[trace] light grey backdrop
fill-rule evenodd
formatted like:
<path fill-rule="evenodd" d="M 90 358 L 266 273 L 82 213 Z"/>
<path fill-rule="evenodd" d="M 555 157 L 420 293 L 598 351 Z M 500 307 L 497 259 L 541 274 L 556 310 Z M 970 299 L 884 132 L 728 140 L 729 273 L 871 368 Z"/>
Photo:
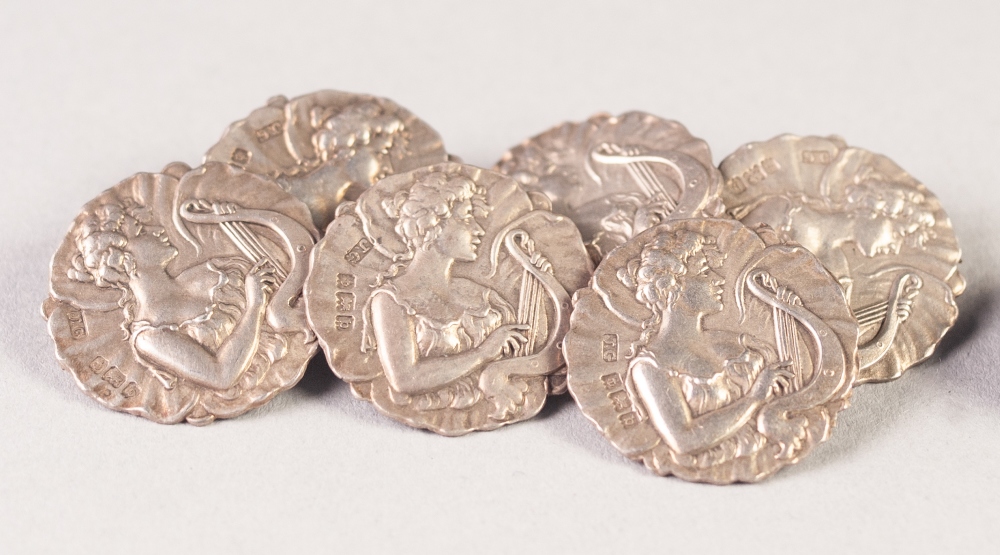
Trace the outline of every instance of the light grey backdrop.
<path fill-rule="evenodd" d="M 1000 149 L 1000 10 L 995 2 L 664 3 L 660 2 L 249 2 L 7 2 L 0 6 L 0 459 L 0 548 L 1 552 L 218 553 L 389 551 L 411 553 L 549 551 L 627 553 L 637 549 L 677 552 L 991 551 L 1000 515 L 1000 407 L 997 215 Z M 374 93 L 394 99 L 437 128 L 449 150 L 473 164 L 491 166 L 508 147 L 563 120 L 580 120 L 595 112 L 641 109 L 681 121 L 712 146 L 716 162 L 743 143 L 785 133 L 842 135 L 852 144 L 887 154 L 934 190 L 950 213 L 966 255 L 962 270 L 969 282 L 958 323 L 933 358 L 895 383 L 858 388 L 829 441 L 799 465 L 758 486 L 715 487 L 656 477 L 612 449 L 567 398 L 553 400 L 540 417 L 504 430 L 451 439 L 403 428 L 356 399 L 318 363 L 298 387 L 245 417 L 204 427 L 162 426 L 101 408 L 79 391 L 56 363 L 38 308 L 46 293 L 48 259 L 83 202 L 125 177 L 179 160 L 194 164 L 226 127 L 275 94 L 298 95 L 322 88 Z"/>

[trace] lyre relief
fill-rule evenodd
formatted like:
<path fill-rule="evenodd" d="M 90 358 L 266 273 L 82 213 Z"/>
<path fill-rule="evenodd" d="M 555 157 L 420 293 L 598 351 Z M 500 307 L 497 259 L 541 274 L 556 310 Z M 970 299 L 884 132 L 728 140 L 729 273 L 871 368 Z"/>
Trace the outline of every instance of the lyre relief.
<path fill-rule="evenodd" d="M 179 215 L 185 220 L 196 224 L 219 225 L 231 242 L 255 265 L 265 264 L 272 268 L 278 282 L 267 313 L 267 321 L 277 331 L 307 328 L 303 312 L 295 309 L 308 268 L 308 257 L 313 238 L 310 232 L 298 222 L 288 216 L 274 211 L 245 208 L 233 203 L 220 203 L 196 198 L 182 204 Z M 265 227 L 279 235 L 286 249 L 285 256 L 280 257 L 268 251 L 261 239 L 249 224 Z M 285 257 L 288 262 L 280 262 Z"/>
<path fill-rule="evenodd" d="M 909 318 L 913 303 L 923 285 L 921 278 L 914 273 L 904 273 L 896 279 L 886 301 L 860 308 L 854 312 L 863 333 L 873 328 L 877 329 L 875 336 L 865 344 L 859 347 L 859 365 L 862 370 L 870 368 L 882 359 L 888 352 L 902 324 Z"/>
<path fill-rule="evenodd" d="M 598 183 L 604 182 L 592 166 L 591 162 L 608 165 L 623 165 L 630 176 L 651 203 L 661 205 L 665 216 L 695 216 L 705 203 L 711 181 L 708 170 L 696 159 L 679 151 L 662 151 L 648 150 L 632 145 L 621 146 L 613 143 L 603 143 L 592 150 L 586 168 L 591 177 Z M 676 183 L 668 186 L 658 177 L 651 164 L 659 164 L 667 167 L 675 174 Z M 688 189 L 692 189 L 691 193 L 697 194 L 688 194 Z"/>
<path fill-rule="evenodd" d="M 774 300 L 771 304 L 774 333 L 778 362 L 788 363 L 792 375 L 792 379 L 787 390 L 781 393 L 792 393 L 802 388 L 804 370 L 800 356 L 800 349 L 798 324 L 786 307 L 793 306 L 802 307 L 802 301 L 793 291 L 786 286 L 781 284 L 771 275 L 759 270 L 750 276 L 751 290 L 761 299 L 767 301 L 759 292 L 765 290 L 773 295 Z"/>
<path fill-rule="evenodd" d="M 746 287 L 755 297 L 771 307 L 779 362 L 788 362 L 793 379 L 787 384 L 780 384 L 776 391 L 777 398 L 762 407 L 757 417 L 757 426 L 761 433 L 780 446 L 779 459 L 794 459 L 804 445 L 811 424 L 807 409 L 827 402 L 841 390 L 844 384 L 843 369 L 848 365 L 843 346 L 832 328 L 822 319 L 805 307 L 798 295 L 765 270 L 753 269 L 747 273 L 745 280 Z M 811 353 L 809 369 L 805 367 L 800 357 L 799 339 L 801 327 L 815 348 L 807 350 Z M 820 412 L 812 418 L 828 419 L 828 414 Z"/>
<path fill-rule="evenodd" d="M 527 267 L 522 272 L 521 288 L 517 310 L 517 323 L 529 326 L 525 334 L 528 340 L 517 349 L 516 356 L 527 356 L 535 353 L 540 318 L 544 310 L 542 286 L 539 281 Z M 552 274 L 552 269 L 550 263 L 536 251 L 534 242 L 527 233 L 518 231 L 510 233 L 509 237 L 512 243 L 516 244 L 516 248 L 522 249 L 530 258 L 530 263 L 540 271 Z"/>
<path fill-rule="evenodd" d="M 536 249 L 535 243 L 526 230 L 518 228 L 527 218 L 541 217 L 551 221 L 559 220 L 559 217 L 547 212 L 535 211 L 510 223 L 498 234 L 491 250 L 491 276 L 496 274 L 498 266 L 498 257 L 501 246 L 523 267 L 516 317 L 518 323 L 528 327 L 524 334 L 527 340 L 513 353 L 517 357 L 536 356 L 540 363 L 532 365 L 537 368 L 554 364 L 558 366 L 559 356 L 558 341 L 568 329 L 569 321 L 567 311 L 570 301 L 569 293 L 555 278 L 551 263 Z M 550 323 L 546 343 L 541 348 L 537 348 L 537 340 L 540 334 L 540 321 L 545 309 L 545 296 L 549 297 L 553 307 L 554 321 Z M 529 375 L 519 371 L 518 375 Z"/>
<path fill-rule="evenodd" d="M 641 189 L 650 202 L 657 202 L 663 204 L 668 215 L 673 212 L 684 189 L 674 186 L 670 192 L 650 166 L 650 162 L 658 162 L 670 165 L 680 174 L 680 169 L 666 161 L 666 159 L 647 156 L 639 156 L 644 153 L 638 146 L 627 146 L 623 147 L 612 143 L 603 143 L 591 152 L 591 159 L 597 163 L 623 165 L 633 180 Z M 588 164 L 587 168 L 593 178 L 600 183 L 601 179 Z"/>

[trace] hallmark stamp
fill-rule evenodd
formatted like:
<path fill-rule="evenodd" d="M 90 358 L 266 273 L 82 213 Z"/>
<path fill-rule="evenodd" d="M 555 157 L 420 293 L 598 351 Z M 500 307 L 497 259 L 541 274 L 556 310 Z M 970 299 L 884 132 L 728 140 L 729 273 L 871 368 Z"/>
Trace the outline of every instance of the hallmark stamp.
<path fill-rule="evenodd" d="M 768 157 L 755 164 L 741 174 L 734 176 L 726 181 L 726 186 L 736 192 L 743 192 L 750 186 L 757 185 L 769 176 L 778 172 L 781 168 L 775 159 Z"/>
<path fill-rule="evenodd" d="M 140 389 L 135 382 L 129 382 L 129 384 L 124 388 L 122 392 L 122 396 L 127 399 L 134 397 L 140 393 Z"/>
<path fill-rule="evenodd" d="M 361 238 L 345 255 L 345 260 L 354 265 L 358 264 L 373 248 L 373 243 L 367 238 Z"/>
<path fill-rule="evenodd" d="M 102 374 L 106 371 L 109 366 L 109 361 L 105 358 L 101 356 L 97 356 L 88 366 L 91 371 L 98 374 Z"/>
<path fill-rule="evenodd" d="M 350 292 L 338 291 L 335 294 L 336 310 L 342 312 L 350 312 L 354 310 L 355 306 L 355 294 Z"/>
<path fill-rule="evenodd" d="M 626 429 L 641 423 L 642 419 L 638 412 L 636 411 L 631 397 L 625 389 L 624 381 L 619 373 L 610 373 L 600 377 L 601 381 L 608 392 L 607 397 L 611 402 L 614 410 L 618 415 L 618 420 Z"/>
<path fill-rule="evenodd" d="M 349 289 L 354 288 L 356 281 L 356 276 L 352 274 L 338 273 L 336 277 L 336 287 L 344 289 Z"/>
<path fill-rule="evenodd" d="M 619 339 L 617 334 L 604 334 L 602 337 L 602 360 L 609 363 L 618 361 Z"/>
<path fill-rule="evenodd" d="M 93 391 L 100 399 L 107 400 L 111 398 L 113 394 L 113 390 L 105 383 L 101 383 L 94 387 Z"/>
<path fill-rule="evenodd" d="M 612 402 L 613 407 L 616 412 L 623 412 L 631 410 L 631 401 L 627 393 L 623 390 L 617 390 L 608 394 L 608 397 Z"/>
<path fill-rule="evenodd" d="M 117 368 L 112 368 L 105 374 L 103 379 L 109 383 L 113 387 L 117 389 L 125 382 L 126 376 Z"/>
<path fill-rule="evenodd" d="M 354 317 L 350 315 L 337 315 L 335 318 L 334 325 L 335 329 L 339 331 L 348 331 L 354 328 Z"/>
<path fill-rule="evenodd" d="M 605 375 L 600 378 L 606 389 L 610 390 L 619 388 L 623 386 L 623 382 L 620 375 L 617 373 L 613 373 Z"/>
<path fill-rule="evenodd" d="M 281 121 L 275 121 L 255 131 L 255 135 L 259 143 L 262 143 L 281 134 L 283 129 L 283 125 Z"/>
<path fill-rule="evenodd" d="M 66 316 L 69 326 L 71 336 L 76 340 L 84 339 L 88 334 L 82 311 L 75 309 L 71 309 L 66 311 Z"/>
<path fill-rule="evenodd" d="M 823 150 L 806 150 L 801 153 L 802 157 L 802 161 L 804 164 L 823 165 L 828 165 L 832 159 L 830 152 Z"/>
<path fill-rule="evenodd" d="M 231 156 L 231 162 L 237 165 L 243 166 L 250 162 L 251 157 L 251 153 L 244 149 L 240 148 L 236 148 L 233 152 Z"/>

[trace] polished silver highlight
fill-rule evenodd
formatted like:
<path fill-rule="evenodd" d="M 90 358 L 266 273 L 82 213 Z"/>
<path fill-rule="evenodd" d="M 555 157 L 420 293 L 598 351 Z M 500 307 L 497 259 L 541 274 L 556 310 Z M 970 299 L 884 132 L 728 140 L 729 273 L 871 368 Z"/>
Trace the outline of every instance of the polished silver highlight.
<path fill-rule="evenodd" d="M 684 126 L 677 122 L 636 111 L 616 116 L 598 114 L 581 123 L 566 123 L 535 136 L 504 154 L 496 169 L 515 178 L 531 193 L 544 195 L 551 204 L 553 212 L 567 216 L 577 223 L 595 261 L 639 232 L 669 219 L 719 216 L 723 211 L 718 196 L 722 177 L 714 167 L 708 144 L 692 136 Z"/>
<path fill-rule="evenodd" d="M 644 463 L 658 474 L 720 484 L 758 481 L 799 460 L 830 435 L 837 413 L 845 407 L 857 372 L 857 326 L 838 283 L 806 249 L 781 244 L 766 230 L 759 235 L 734 220 L 691 219 L 671 221 L 643 232 L 607 256 L 596 271 L 590 287 L 576 294 L 569 332 L 564 342 L 569 388 L 583 411 L 623 454 Z"/>
<path fill-rule="evenodd" d="M 954 298 L 965 289 L 965 281 L 957 270 L 961 255 L 951 223 L 934 194 L 885 156 L 849 146 L 839 137 L 800 137 L 784 135 L 765 142 L 747 144 L 725 159 L 720 166 L 726 181 L 722 197 L 732 216 L 752 227 L 764 223 L 775 229 L 783 240 L 797 242 L 813 252 L 838 279 L 862 328 L 859 383 L 896 379 L 909 367 L 929 357 L 947 330 L 954 324 L 958 311 Z"/>
<path fill-rule="evenodd" d="M 568 219 L 538 208 L 510 177 L 458 163 L 446 163 L 383 179 L 352 203 L 342 204 L 324 239 L 316 246 L 305 290 L 307 313 L 335 373 L 350 383 L 356 396 L 370 401 L 382 412 L 409 425 L 449 435 L 492 429 L 534 416 L 540 410 L 551 387 L 549 376 L 563 365 L 559 344 L 568 326 L 571 293 L 585 284 L 593 269 L 576 227 Z"/>
<path fill-rule="evenodd" d="M 160 174 L 140 173 L 119 183 L 84 206 L 52 261 L 50 295 L 43 308 L 60 363 L 71 372 L 80 387 L 103 405 L 162 423 L 188 422 L 199 425 L 239 415 L 270 400 L 277 393 L 296 384 L 318 345 L 307 325 L 301 295 L 311 249 L 318 236 L 306 206 L 267 179 L 224 164 L 210 163 L 193 170 L 182 164 L 171 164 Z"/>
<path fill-rule="evenodd" d="M 227 162 L 241 168 L 273 178 L 286 190 L 308 204 L 318 229 L 323 229 L 333 218 L 337 205 L 343 201 L 356 199 L 359 194 L 383 177 L 448 160 L 441 138 L 431 127 L 403 108 L 387 99 L 366 95 L 324 90 L 288 100 L 282 96 L 274 97 L 246 118 L 231 125 L 217 144 L 206 153 L 205 161 Z"/>

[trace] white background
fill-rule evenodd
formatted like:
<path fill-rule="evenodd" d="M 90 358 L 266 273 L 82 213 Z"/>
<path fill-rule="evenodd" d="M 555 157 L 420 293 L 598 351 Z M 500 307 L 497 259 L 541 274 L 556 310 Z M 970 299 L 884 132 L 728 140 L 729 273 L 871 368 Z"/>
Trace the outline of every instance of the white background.
<path fill-rule="evenodd" d="M 217 553 L 396 551 L 401 553 L 576 552 L 898 552 L 991 551 L 1000 517 L 1000 411 L 997 187 L 1000 183 L 1000 10 L 995 2 L 678 3 L 644 2 L 331 2 L 4 2 L 0 8 L 0 542 L 0 552 Z M 800 464 L 759 485 L 716 487 L 657 477 L 616 453 L 567 398 L 556 399 L 534 420 L 501 430 L 452 439 L 404 428 L 358 400 L 319 362 L 298 387 L 245 417 L 205 427 L 163 426 L 103 409 L 79 390 L 56 362 L 38 307 L 46 295 L 48 259 L 82 204 L 126 176 L 181 160 L 195 165 L 227 126 L 278 93 L 295 96 L 323 88 L 372 93 L 394 99 L 437 128 L 450 151 L 477 165 L 491 166 L 508 147 L 563 120 L 580 120 L 598 111 L 644 110 L 682 122 L 711 145 L 717 162 L 741 144 L 783 133 L 840 134 L 852 144 L 887 154 L 934 190 L 951 215 L 965 254 L 962 270 L 969 282 L 958 323 L 933 358 L 894 383 L 860 387 L 829 441 Z"/>

